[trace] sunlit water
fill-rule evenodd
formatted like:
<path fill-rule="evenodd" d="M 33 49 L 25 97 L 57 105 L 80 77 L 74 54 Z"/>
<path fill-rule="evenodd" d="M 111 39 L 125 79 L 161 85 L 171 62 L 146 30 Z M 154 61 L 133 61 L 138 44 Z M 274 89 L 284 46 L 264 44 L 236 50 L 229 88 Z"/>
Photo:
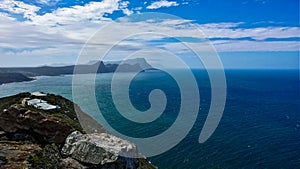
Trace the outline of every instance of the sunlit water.
<path fill-rule="evenodd" d="M 299 91 L 299 75 L 298 71 L 286 70 L 287 71 L 277 70 L 268 71 L 264 70 L 254 70 L 256 71 L 245 70 L 241 71 L 235 70 L 226 71 L 227 83 L 227 100 L 224 113 L 218 128 L 209 140 L 202 144 L 198 144 L 198 138 L 209 109 L 210 103 L 210 85 L 206 71 L 197 71 L 193 71 L 197 78 L 201 99 L 201 104 L 196 122 L 187 136 L 176 146 L 170 150 L 160 155 L 149 158 L 151 162 L 160 168 L 164 169 L 183 168 L 299 168 L 300 164 L 300 132 Z M 132 83 L 130 87 L 130 97 L 133 104 L 137 109 L 144 111 L 148 109 L 150 105 L 148 98 L 149 92 L 153 89 L 159 88 L 165 92 L 168 99 L 168 103 L 163 115 L 153 122 L 147 124 L 134 123 L 124 118 L 117 112 L 111 99 L 110 90 L 110 83 L 113 73 L 97 74 L 95 89 L 86 89 L 95 91 L 97 102 L 100 109 L 106 119 L 113 128 L 126 135 L 134 137 L 150 137 L 161 133 L 170 127 L 176 118 L 180 107 L 180 93 L 174 79 L 162 72 L 150 73 L 145 72 L 139 74 Z M 41 91 L 61 95 L 72 100 L 72 76 L 38 77 L 36 81 L 8 84 L 0 86 L 0 97 L 8 96 L 22 92 L 26 92 Z M 96 111 L 99 107 L 94 107 L 89 104 L 91 98 L 83 97 L 78 103 L 83 110 L 94 117 L 97 117 Z M 83 81 L 92 75 L 80 75 Z"/>

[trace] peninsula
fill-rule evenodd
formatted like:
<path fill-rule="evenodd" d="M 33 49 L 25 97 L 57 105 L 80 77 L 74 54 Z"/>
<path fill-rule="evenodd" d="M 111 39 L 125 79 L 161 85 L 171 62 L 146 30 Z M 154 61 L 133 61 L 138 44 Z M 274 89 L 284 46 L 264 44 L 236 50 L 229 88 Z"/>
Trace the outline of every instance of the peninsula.
<path fill-rule="evenodd" d="M 138 70 L 142 68 L 152 68 L 145 59 L 141 58 L 137 58 L 135 59 L 129 59 L 122 62 L 120 61 L 110 62 L 96 61 L 85 64 L 79 65 L 61 66 L 57 67 L 51 66 L 29 67 L 12 67 L 0 68 L 0 85 L 2 84 L 14 82 L 18 82 L 34 80 L 34 77 L 39 76 L 50 76 L 69 75 L 74 74 L 74 70 L 76 67 L 76 74 L 103 73 L 108 73 L 115 72 L 117 68 L 121 69 L 125 72 L 132 72 Z"/>
<path fill-rule="evenodd" d="M 4 98 L 0 98 L 0 169 L 17 168 L 41 169 L 39 168 L 93 169 L 155 169 L 155 167 L 146 160 L 139 152 L 135 144 L 112 135 L 108 132 L 91 117 L 82 111 L 79 106 L 70 101 L 58 95 L 35 92 L 33 93 L 22 93 Z M 84 128 L 80 125 L 79 120 L 86 123 Z"/>

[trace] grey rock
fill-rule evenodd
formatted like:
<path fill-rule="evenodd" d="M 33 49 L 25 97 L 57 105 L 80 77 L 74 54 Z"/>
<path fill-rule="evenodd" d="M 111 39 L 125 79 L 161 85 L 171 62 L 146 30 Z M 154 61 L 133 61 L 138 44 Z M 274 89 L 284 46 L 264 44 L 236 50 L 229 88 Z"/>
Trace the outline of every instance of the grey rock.
<path fill-rule="evenodd" d="M 81 164 L 77 161 L 76 160 L 69 157 L 67 158 L 62 160 L 62 167 L 65 169 L 87 169 L 87 167 Z"/>
<path fill-rule="evenodd" d="M 138 157 L 138 152 L 136 147 L 134 144 L 110 134 L 104 133 L 82 134 L 76 130 L 68 136 L 62 149 L 62 154 L 73 158 L 81 162 L 91 164 L 104 166 L 101 168 L 110 168 L 112 167 L 117 169 L 119 168 L 134 169 L 138 167 L 138 160 L 135 158 Z"/>

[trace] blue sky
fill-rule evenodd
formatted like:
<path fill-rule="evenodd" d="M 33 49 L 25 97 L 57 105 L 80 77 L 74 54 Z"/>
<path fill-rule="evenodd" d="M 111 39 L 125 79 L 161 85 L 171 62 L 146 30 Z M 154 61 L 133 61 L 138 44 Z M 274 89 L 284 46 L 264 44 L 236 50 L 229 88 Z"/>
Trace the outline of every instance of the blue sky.
<path fill-rule="evenodd" d="M 123 26 L 128 25 L 123 29 L 141 30 L 148 31 L 156 26 L 173 32 L 177 35 L 175 39 L 188 43 L 202 43 L 202 37 L 208 38 L 220 56 L 225 68 L 269 68 L 274 69 L 299 68 L 300 29 L 299 24 L 299 0 L 235 0 L 231 1 L 211 0 L 183 0 L 177 1 L 169 0 L 137 1 L 108 0 L 100 1 L 68 0 L 39 0 L 35 1 L 27 0 L 20 1 L 10 0 L 0 0 L 0 29 L 1 33 L 0 46 L 0 67 L 69 64 L 74 64 L 82 48 L 87 40 L 104 26 L 116 21 Z M 153 36 L 153 37 L 138 36 L 126 41 L 117 49 L 115 56 L 122 54 L 130 54 L 130 51 L 142 49 L 149 45 L 174 52 L 182 57 L 188 55 L 178 41 L 171 38 Z M 177 16 L 178 18 L 169 18 L 154 24 L 147 21 L 136 21 L 121 19 L 125 17 L 145 12 L 156 12 L 165 13 Z M 115 32 L 107 32 L 108 36 L 103 39 L 103 46 L 109 46 L 115 37 Z M 204 33 L 200 37 L 195 35 L 195 29 L 199 29 Z M 98 45 L 98 50 L 105 49 Z"/>

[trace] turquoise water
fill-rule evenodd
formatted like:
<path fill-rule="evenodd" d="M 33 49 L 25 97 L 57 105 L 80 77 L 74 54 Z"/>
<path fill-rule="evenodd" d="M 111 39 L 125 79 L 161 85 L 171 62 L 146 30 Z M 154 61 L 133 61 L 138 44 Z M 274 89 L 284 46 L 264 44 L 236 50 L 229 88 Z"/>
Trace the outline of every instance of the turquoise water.
<path fill-rule="evenodd" d="M 209 109 L 211 95 L 210 94 L 210 85 L 206 71 L 195 70 L 194 73 L 197 78 L 201 98 L 200 103 L 200 107 L 197 119 L 192 129 L 186 137 L 176 146 L 170 150 L 160 155 L 149 158 L 152 163 L 163 169 L 181 168 L 299 168 L 300 164 L 300 136 L 299 85 L 299 72 L 291 70 L 232 70 L 226 71 L 227 87 L 227 99 L 224 113 L 218 128 L 209 140 L 202 144 L 198 144 L 198 138 Z M 113 74 L 99 74 L 96 79 L 95 91 L 97 102 L 104 116 L 113 128 L 126 135 L 137 137 L 147 137 L 154 136 L 164 131 L 170 127 L 177 117 L 180 106 L 180 93 L 174 79 L 165 73 L 161 72 L 154 73 L 140 73 L 130 85 L 130 98 L 134 106 L 138 109 L 143 111 L 148 109 L 150 106 L 148 99 L 149 92 L 153 89 L 159 88 L 165 92 L 168 99 L 167 105 L 163 115 L 153 122 L 146 124 L 134 123 L 123 118 L 114 107 L 111 99 L 110 88 L 110 81 Z M 27 91 L 31 92 L 36 91 L 41 91 L 58 94 L 72 100 L 72 76 L 57 76 L 55 77 L 38 77 L 37 80 L 31 82 L 13 83 L 0 86 L 0 97 L 6 96 Z M 83 110 L 97 118 L 96 109 L 99 107 L 91 107 L 89 98 L 83 97 L 78 103 Z M 81 75 L 83 80 L 92 75 Z M 95 90 L 87 88 L 86 90 Z"/>

